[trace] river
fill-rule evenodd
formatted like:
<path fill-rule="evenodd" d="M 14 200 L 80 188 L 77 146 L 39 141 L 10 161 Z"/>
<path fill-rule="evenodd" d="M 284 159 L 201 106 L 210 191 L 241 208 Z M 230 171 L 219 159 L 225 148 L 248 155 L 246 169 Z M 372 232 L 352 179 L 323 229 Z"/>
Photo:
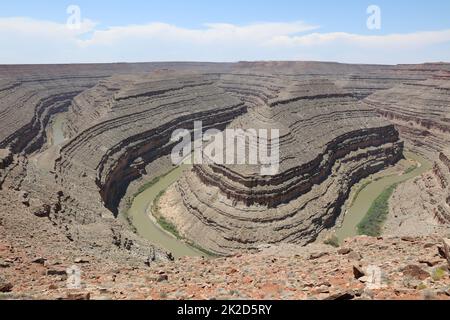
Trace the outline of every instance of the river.
<path fill-rule="evenodd" d="M 184 256 L 204 256 L 205 254 L 200 252 L 183 241 L 176 238 L 161 228 L 154 219 L 149 216 L 149 208 L 161 192 L 165 191 L 171 185 L 176 182 L 183 172 L 185 170 L 189 169 L 189 166 L 179 166 L 166 175 L 161 177 L 157 182 L 135 197 L 132 204 L 127 214 L 132 224 L 136 229 L 137 233 L 142 237 L 172 253 L 175 258 L 178 258 Z"/>
<path fill-rule="evenodd" d="M 174 237 L 160 228 L 156 221 L 150 218 L 148 213 L 148 209 L 153 203 L 158 195 L 165 190 L 176 181 L 187 168 L 187 166 L 180 166 L 161 178 L 153 185 L 135 197 L 131 207 L 127 213 L 138 234 L 142 237 L 172 253 L 175 258 L 186 256 L 204 256 L 205 254 L 193 248 L 184 242 Z M 65 120 L 64 114 L 57 114 L 53 120 L 49 139 L 51 147 L 37 158 L 41 168 L 46 168 L 50 171 L 57 154 L 57 149 L 65 140 L 62 128 Z"/>
<path fill-rule="evenodd" d="M 59 152 L 61 144 L 66 140 L 64 136 L 63 130 L 63 126 L 65 119 L 65 114 L 61 113 L 54 116 L 51 122 L 51 127 L 47 130 L 47 134 L 48 148 L 42 152 L 34 155 L 30 157 L 30 160 L 34 162 L 38 169 L 50 172 L 54 169 L 54 165 L 55 161 L 59 156 Z"/>
<path fill-rule="evenodd" d="M 166 175 L 161 177 L 157 182 L 135 197 L 131 206 L 127 214 L 138 234 L 153 243 L 171 252 L 175 258 L 186 256 L 201 256 L 205 254 L 190 246 L 183 241 L 176 238 L 161 228 L 154 219 L 149 216 L 149 208 L 153 203 L 160 193 L 164 191 L 180 177 L 184 170 L 190 169 L 188 166 L 179 166 Z M 388 175 L 372 181 L 363 188 L 358 193 L 347 210 L 342 223 L 340 227 L 336 229 L 335 234 L 341 243 L 346 238 L 358 235 L 357 226 L 367 213 L 372 204 L 379 195 L 387 188 L 396 183 L 401 183 L 420 175 L 432 168 L 431 163 L 418 155 L 406 152 L 404 156 L 408 159 L 413 160 L 419 165 L 411 172 L 402 174 Z M 56 116 L 53 122 L 51 134 L 51 144 L 53 147 L 40 156 L 40 162 L 50 163 L 53 158 L 54 148 L 63 143 L 65 139 L 63 134 L 62 125 L 64 121 L 64 114 Z M 362 183 L 360 183 L 353 188 L 360 188 Z M 363 181 L 371 181 L 366 179 Z"/>
<path fill-rule="evenodd" d="M 401 183 L 420 175 L 432 168 L 432 164 L 430 162 L 416 154 L 405 152 L 405 158 L 413 160 L 419 165 L 412 171 L 405 174 L 388 175 L 372 182 L 371 182 L 361 190 L 353 200 L 344 217 L 344 219 L 341 227 L 336 230 L 335 234 L 341 243 L 346 238 L 358 235 L 357 226 L 365 216 L 376 198 L 387 188 L 397 183 Z M 358 188 L 358 185 L 354 187 Z"/>
<path fill-rule="evenodd" d="M 65 120 L 64 114 L 59 114 L 55 116 L 55 117 L 52 124 L 51 145 L 56 146 L 60 145 L 61 144 L 65 141 L 65 139 L 62 127 Z"/>
<path fill-rule="evenodd" d="M 153 243 L 171 252 L 175 258 L 186 256 L 200 256 L 204 254 L 168 233 L 159 226 L 156 221 L 149 216 L 149 208 L 153 203 L 160 193 L 164 191 L 180 177 L 184 170 L 190 169 L 186 167 L 178 167 L 166 175 L 161 177 L 157 182 L 135 197 L 131 207 L 128 212 L 129 217 L 138 234 Z M 431 163 L 416 154 L 409 153 L 405 153 L 406 158 L 413 161 L 418 165 L 415 169 L 408 173 L 400 174 L 389 174 L 373 181 L 366 185 L 357 195 L 352 202 L 346 213 L 341 227 L 336 230 L 336 235 L 341 243 L 345 238 L 358 235 L 357 226 L 366 214 L 375 199 L 388 187 L 396 183 L 401 183 L 420 175 L 427 171 L 431 168 Z M 356 188 L 360 187 L 361 183 L 354 187 Z"/>

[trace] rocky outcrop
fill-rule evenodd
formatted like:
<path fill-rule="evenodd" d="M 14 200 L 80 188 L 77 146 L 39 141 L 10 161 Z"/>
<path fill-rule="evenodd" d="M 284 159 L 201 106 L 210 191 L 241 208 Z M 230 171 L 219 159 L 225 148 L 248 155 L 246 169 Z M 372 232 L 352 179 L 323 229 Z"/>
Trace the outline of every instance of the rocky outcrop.
<path fill-rule="evenodd" d="M 8 147 L 13 153 L 22 153 L 29 154 L 40 149 L 45 144 L 46 140 L 45 130 L 52 116 L 57 113 L 64 112 L 68 107 L 73 97 L 89 87 L 94 85 L 97 79 L 93 79 L 89 77 L 82 77 L 73 79 L 60 78 L 42 79 L 24 79 L 16 80 L 12 83 L 7 81 L 2 87 L 0 84 L 0 99 L 1 103 L 0 112 L 0 119 L 2 126 L 0 133 L 0 148 Z"/>
<path fill-rule="evenodd" d="M 67 126 L 73 138 L 61 148 L 60 156 L 55 165 L 58 183 L 69 186 L 69 193 L 75 196 L 85 212 L 93 212 L 97 203 L 99 211 L 103 205 L 117 215 L 117 208 L 130 183 L 145 174 L 147 165 L 158 159 L 169 155 L 175 143 L 170 140 L 174 130 L 184 128 L 192 130 L 194 121 L 202 121 L 205 129 L 210 127 L 223 128 L 230 121 L 244 112 L 246 108 L 242 102 L 226 93 L 214 84 L 218 76 L 181 75 L 168 73 L 164 75 L 148 77 L 135 77 L 131 79 L 124 77 L 114 78 L 102 82 L 76 99 L 70 109 Z M 85 130 L 86 123 L 91 123 Z"/>
<path fill-rule="evenodd" d="M 225 165 L 212 162 L 207 165 L 196 165 L 192 171 L 186 173 L 179 181 L 161 200 L 161 211 L 164 217 L 173 222 L 184 237 L 217 254 L 228 254 L 242 250 L 253 250 L 263 243 L 288 243 L 305 244 L 313 241 L 322 230 L 333 226 L 352 185 L 368 175 L 398 161 L 402 156 L 402 143 L 398 141 L 398 134 L 392 125 L 380 119 L 372 109 L 363 106 L 349 93 L 326 80 L 293 81 L 281 76 L 275 77 L 264 74 L 227 76 L 222 79 L 223 87 L 228 91 L 246 101 L 249 107 L 249 112 L 231 123 L 228 128 L 250 129 L 269 128 L 280 130 L 280 172 L 272 176 L 262 176 L 258 165 Z M 251 144 L 248 148 L 258 148 Z"/>
<path fill-rule="evenodd" d="M 0 149 L 0 169 L 4 169 L 12 163 L 13 159 L 13 155 L 9 149 Z"/>
<path fill-rule="evenodd" d="M 419 229 L 431 231 L 437 228 L 450 229 L 450 207 L 448 201 L 450 194 L 450 174 L 448 157 L 450 141 L 450 77 L 443 64 L 444 70 L 437 72 L 428 80 L 400 85 L 388 90 L 377 92 L 365 99 L 364 103 L 374 108 L 384 117 L 393 123 L 400 133 L 401 138 L 405 140 L 407 147 L 427 157 L 433 164 L 432 171 L 426 174 L 421 178 L 406 183 L 401 191 L 399 187 L 392 197 L 396 200 L 392 204 L 394 216 L 401 216 L 406 212 L 410 213 L 411 218 L 419 216 L 430 218 L 420 223 L 416 223 L 416 230 L 409 230 L 414 233 Z M 415 208 L 410 208 L 411 202 L 406 198 L 417 197 L 417 193 L 409 193 L 404 191 L 418 189 L 421 200 L 421 205 Z M 415 188 L 414 184 L 421 187 Z M 389 232 L 395 232 L 391 228 Z M 435 224 L 443 226 L 432 226 Z"/>

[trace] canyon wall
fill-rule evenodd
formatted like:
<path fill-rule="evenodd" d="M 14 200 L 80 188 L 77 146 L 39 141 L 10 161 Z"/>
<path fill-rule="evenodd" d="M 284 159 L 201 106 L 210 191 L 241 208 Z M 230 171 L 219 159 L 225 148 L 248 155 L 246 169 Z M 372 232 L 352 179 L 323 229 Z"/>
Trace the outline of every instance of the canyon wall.
<path fill-rule="evenodd" d="M 0 184 L 3 198 L 14 210 L 4 209 L 5 214 L 14 211 L 26 212 L 25 220 L 32 226 L 34 219 L 48 218 L 54 227 L 76 246 L 107 254 L 140 257 L 148 255 L 162 259 L 170 258 L 164 251 L 141 239 L 116 217 L 130 193 L 130 187 L 173 167 L 168 157 L 174 145 L 169 139 L 175 129 L 193 130 L 193 121 L 202 121 L 204 129 L 261 128 L 280 130 L 280 172 L 273 176 L 261 176 L 259 166 L 237 166 L 212 163 L 194 166 L 161 198 L 161 206 L 166 206 L 165 216 L 175 224 L 186 238 L 213 252 L 226 255 L 241 250 L 252 250 L 265 243 L 286 243 L 305 244 L 313 241 L 322 230 L 333 226 L 352 185 L 369 174 L 381 170 L 401 158 L 403 146 L 398 130 L 408 146 L 435 159 L 434 178 L 439 185 L 435 209 L 436 219 L 445 219 L 448 209 L 448 72 L 448 64 L 386 66 L 309 62 L 243 62 L 232 64 L 172 63 L 16 66 L 0 66 Z M 66 138 L 61 145 L 52 145 L 53 125 L 58 114 L 64 117 L 62 129 Z M 420 100 L 432 101 L 432 109 L 424 111 Z"/>
<path fill-rule="evenodd" d="M 249 74 L 223 75 L 221 85 L 225 90 L 247 102 L 250 111 L 231 123 L 227 128 L 252 129 L 267 128 L 280 130 L 280 171 L 274 176 L 262 176 L 258 165 L 225 165 L 212 162 L 207 165 L 195 165 L 192 171 L 188 171 L 161 199 L 160 213 L 173 223 L 185 238 L 216 254 L 225 255 L 244 250 L 255 250 L 262 244 L 288 243 L 305 244 L 314 241 L 320 232 L 333 226 L 352 185 L 367 176 L 397 162 L 402 156 L 403 146 L 393 125 L 377 116 L 374 110 L 365 106 L 349 91 L 338 87 L 327 79 L 295 80 L 288 76 L 275 76 L 269 73 Z M 253 149 L 258 147 L 249 145 Z"/>
<path fill-rule="evenodd" d="M 430 79 L 396 86 L 388 90 L 375 93 L 364 100 L 365 104 L 376 109 L 378 113 L 395 125 L 408 148 L 424 156 L 432 163 L 433 169 L 419 178 L 408 182 L 395 192 L 391 206 L 392 215 L 403 221 L 398 223 L 398 231 L 390 228 L 389 232 L 412 233 L 414 230 L 406 230 L 407 221 L 422 216 L 422 221 L 416 223 L 416 232 L 422 229 L 426 232 L 433 233 L 443 229 L 446 233 L 450 228 L 450 207 L 449 203 L 450 193 L 450 174 L 448 157 L 450 142 L 450 72 L 446 69 L 434 74 Z M 408 198 L 421 200 L 415 207 L 411 207 Z"/>

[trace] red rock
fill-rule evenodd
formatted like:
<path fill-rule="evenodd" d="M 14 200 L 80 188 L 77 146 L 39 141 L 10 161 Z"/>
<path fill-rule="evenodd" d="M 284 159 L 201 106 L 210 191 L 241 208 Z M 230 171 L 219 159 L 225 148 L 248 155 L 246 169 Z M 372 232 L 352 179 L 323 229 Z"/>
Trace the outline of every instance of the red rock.
<path fill-rule="evenodd" d="M 328 255 L 328 252 L 320 252 L 316 253 L 313 253 L 309 256 L 309 260 L 315 260 L 325 256 Z"/>
<path fill-rule="evenodd" d="M 409 265 L 402 269 L 402 271 L 405 276 L 409 276 L 416 279 L 423 280 L 424 280 L 430 277 L 430 274 L 418 266 L 416 265 Z"/>
<path fill-rule="evenodd" d="M 66 300 L 90 300 L 91 295 L 89 294 L 91 293 L 69 293 L 68 292 Z"/>
<path fill-rule="evenodd" d="M 323 300 L 350 300 L 354 299 L 355 295 L 353 291 L 351 290 L 347 290 L 349 291 L 344 291 L 333 294 Z"/>
<path fill-rule="evenodd" d="M 234 268 L 229 268 L 226 272 L 227 275 L 229 275 L 233 274 L 238 273 L 238 270 Z"/>
<path fill-rule="evenodd" d="M 345 255 L 346 255 L 352 252 L 353 250 L 350 248 L 342 248 L 338 250 L 338 254 Z"/>

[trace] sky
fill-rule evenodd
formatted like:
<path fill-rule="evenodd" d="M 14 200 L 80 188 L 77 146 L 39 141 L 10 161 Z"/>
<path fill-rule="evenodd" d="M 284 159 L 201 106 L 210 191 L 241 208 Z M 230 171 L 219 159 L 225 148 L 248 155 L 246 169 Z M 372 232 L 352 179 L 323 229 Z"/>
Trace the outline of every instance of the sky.
<path fill-rule="evenodd" d="M 440 61 L 450 62 L 450 0 L 417 0 L 413 1 L 397 0 L 318 0 L 312 1 L 290 0 L 267 1 L 263 0 L 169 0 L 163 1 L 141 0 L 38 0 L 1 0 L 0 5 L 0 64 L 141 62 L 152 61 L 202 61 L 225 62 L 265 60 L 303 60 L 387 64 L 435 62 Z"/>

